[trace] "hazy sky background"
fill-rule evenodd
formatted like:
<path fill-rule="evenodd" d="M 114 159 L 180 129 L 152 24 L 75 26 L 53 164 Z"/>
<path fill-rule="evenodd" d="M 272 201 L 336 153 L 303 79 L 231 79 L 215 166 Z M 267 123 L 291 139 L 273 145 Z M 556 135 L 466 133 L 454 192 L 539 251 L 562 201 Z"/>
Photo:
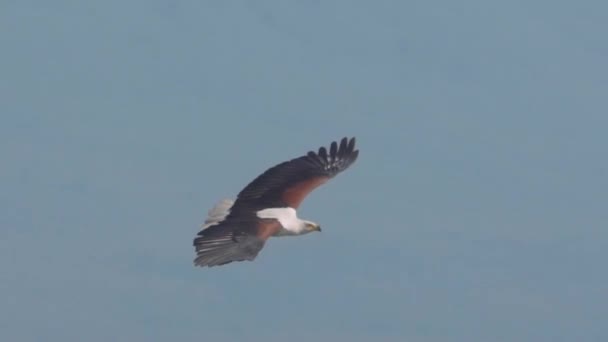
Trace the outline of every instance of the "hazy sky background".
<path fill-rule="evenodd" d="M 0 3 L 0 340 L 5 341 L 464 341 L 608 341 L 608 204 L 608 3 L 600 1 L 191 1 L 6 1 Z M 220 268 L 194 269 L 192 240 L 209 209 L 219 199 L 230 197 L 266 168 L 347 135 L 357 137 L 361 156 L 352 168 L 308 197 L 299 216 L 322 223 L 323 233 L 271 240 L 254 262 L 234 263 Z"/>

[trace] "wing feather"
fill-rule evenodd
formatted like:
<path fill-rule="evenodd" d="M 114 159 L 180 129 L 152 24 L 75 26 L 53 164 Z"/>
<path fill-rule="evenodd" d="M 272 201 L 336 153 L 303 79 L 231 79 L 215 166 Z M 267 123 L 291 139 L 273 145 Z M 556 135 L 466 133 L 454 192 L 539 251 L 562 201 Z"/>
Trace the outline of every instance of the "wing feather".
<path fill-rule="evenodd" d="M 242 207 L 249 210 L 253 207 L 257 208 L 268 207 L 282 207 L 289 206 L 296 209 L 308 193 L 346 169 L 355 162 L 358 156 L 358 150 L 355 150 L 355 138 L 347 139 L 346 137 L 341 140 L 339 145 L 335 141 L 331 143 L 328 151 L 326 147 L 320 147 L 317 152 L 310 151 L 305 155 L 279 164 L 268 169 L 245 187 L 239 194 L 232 210 L 238 212 Z"/>
<path fill-rule="evenodd" d="M 264 245 L 267 238 L 280 229 L 280 225 L 277 221 L 268 222 L 268 220 L 248 221 L 238 221 L 228 219 L 217 224 L 201 230 L 193 242 L 197 255 L 194 261 L 194 265 L 202 267 L 207 266 L 209 267 L 223 265 L 235 261 L 254 260 Z"/>

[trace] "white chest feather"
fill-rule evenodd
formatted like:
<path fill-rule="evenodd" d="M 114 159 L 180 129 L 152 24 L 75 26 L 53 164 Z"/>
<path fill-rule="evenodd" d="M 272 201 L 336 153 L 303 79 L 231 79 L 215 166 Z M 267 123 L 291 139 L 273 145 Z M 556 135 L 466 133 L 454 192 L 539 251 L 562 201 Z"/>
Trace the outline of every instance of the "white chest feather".
<path fill-rule="evenodd" d="M 277 236 L 286 235 L 298 235 L 302 233 L 304 229 L 304 225 L 302 221 L 298 218 L 296 214 L 296 210 L 290 207 L 284 208 L 269 208 L 261 210 L 257 212 L 257 216 L 260 218 L 274 219 L 278 220 L 281 225 L 284 228 L 276 234 Z"/>

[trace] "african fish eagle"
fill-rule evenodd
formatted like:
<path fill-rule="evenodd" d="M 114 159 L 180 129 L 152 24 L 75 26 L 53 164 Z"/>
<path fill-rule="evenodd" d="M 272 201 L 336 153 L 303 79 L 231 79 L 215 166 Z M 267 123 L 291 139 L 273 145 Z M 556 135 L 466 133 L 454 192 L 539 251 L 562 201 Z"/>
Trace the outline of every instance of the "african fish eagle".
<path fill-rule="evenodd" d="M 348 140 L 345 136 L 338 145 L 336 141 L 332 142 L 329 151 L 323 146 L 316 152 L 310 151 L 305 155 L 279 164 L 267 170 L 246 186 L 238 195 L 235 201 L 225 200 L 218 203 L 210 210 L 201 230 L 193 242 L 197 255 L 194 261 L 195 266 L 208 267 L 223 265 L 235 261 L 254 260 L 270 236 L 295 236 L 321 230 L 319 224 L 298 218 L 296 210 L 305 197 L 313 190 L 349 167 L 357 159 L 359 150 L 355 150 L 355 137 Z"/>

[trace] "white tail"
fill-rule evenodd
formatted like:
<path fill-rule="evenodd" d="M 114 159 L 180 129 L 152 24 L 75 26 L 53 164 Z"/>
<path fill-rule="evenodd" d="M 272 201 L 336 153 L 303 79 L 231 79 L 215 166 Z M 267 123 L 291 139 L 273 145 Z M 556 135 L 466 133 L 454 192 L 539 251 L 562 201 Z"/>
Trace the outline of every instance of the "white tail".
<path fill-rule="evenodd" d="M 231 207 L 234 203 L 234 201 L 230 199 L 224 199 L 216 204 L 213 208 L 208 211 L 208 216 L 204 222 L 202 228 L 205 229 L 211 226 L 216 225 L 223 221 L 230 212 Z"/>

